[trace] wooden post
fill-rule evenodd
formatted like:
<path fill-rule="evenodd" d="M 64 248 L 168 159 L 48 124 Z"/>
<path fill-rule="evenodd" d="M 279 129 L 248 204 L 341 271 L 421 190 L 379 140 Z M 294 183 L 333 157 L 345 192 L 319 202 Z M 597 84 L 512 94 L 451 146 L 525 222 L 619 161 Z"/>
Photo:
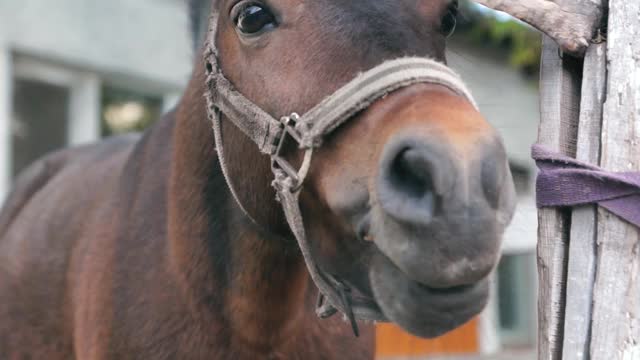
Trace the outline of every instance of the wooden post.
<path fill-rule="evenodd" d="M 540 224 L 538 249 L 540 286 L 539 301 L 539 358 L 544 360 L 563 359 L 629 360 L 640 359 L 640 230 L 602 208 L 588 206 L 575 209 L 572 214 L 564 210 L 542 209 L 539 215 Z M 608 43 L 589 46 L 584 63 L 568 58 L 557 59 L 556 48 L 547 37 L 544 42 L 541 89 L 542 93 L 542 117 L 539 142 L 554 151 L 600 166 L 609 171 L 640 172 L 640 36 L 640 0 L 609 0 Z M 477 0 L 490 7 L 507 12 L 535 26 L 552 37 L 564 49 L 581 55 L 599 27 L 606 0 Z M 581 96 L 581 108 L 577 105 Z"/>
<path fill-rule="evenodd" d="M 563 346 L 563 359 L 585 359 L 589 353 L 591 319 L 593 295 L 593 284 L 595 280 L 596 262 L 597 207 L 593 205 L 576 208 L 572 213 L 567 278 L 565 318 L 564 323 L 565 328 Z M 605 99 L 606 79 L 606 44 L 591 45 L 586 55 L 583 70 L 582 97 L 577 142 L 577 160 L 596 165 L 600 164 L 600 141 L 602 125 L 603 105 Z"/>
<path fill-rule="evenodd" d="M 640 359 L 640 230 L 602 209 L 598 210 L 597 271 L 594 292 L 591 351 L 591 359 L 623 360 Z M 610 171 L 640 171 L 640 36 L 640 1 L 620 0 L 610 0 L 610 6 L 608 34 L 608 82 L 602 130 L 602 145 L 601 166 Z"/>
<path fill-rule="evenodd" d="M 557 209 L 541 209 L 539 213 L 539 223 L 538 262 L 539 284 L 538 310 L 539 314 L 538 355 L 540 360 L 553 360 L 561 358 L 565 299 L 565 288 L 568 247 L 570 227 L 570 211 Z M 539 133 L 539 143 L 554 151 L 570 156 L 575 156 L 576 150 L 575 140 L 577 135 L 581 86 L 582 62 L 568 56 L 562 57 L 558 47 L 551 38 L 545 37 L 543 41 L 543 49 L 541 75 L 541 121 Z"/>
<path fill-rule="evenodd" d="M 539 263 L 540 267 L 540 359 L 582 359 L 623 360 L 640 359 L 640 231 L 602 208 L 588 206 L 575 209 L 570 219 L 561 211 L 544 209 L 540 213 Z M 567 135 L 567 129 L 571 130 L 572 110 L 557 118 L 558 103 L 553 101 L 555 93 L 562 103 L 576 91 L 570 86 L 558 86 L 555 82 L 572 83 L 558 76 L 556 69 L 567 64 L 554 63 L 547 41 L 543 58 L 542 93 L 543 114 L 540 142 L 550 148 L 569 156 L 577 142 L 576 157 L 581 161 L 597 164 L 610 171 L 640 171 L 640 52 L 640 41 L 637 36 L 640 31 L 640 1 L 611 0 L 610 7 L 608 43 L 590 46 L 585 59 L 582 83 L 580 116 L 577 136 Z M 565 227 L 570 220 L 571 227 L 568 238 Z M 567 262 L 566 279 L 561 275 Z M 569 72 L 562 75 L 577 79 Z"/>

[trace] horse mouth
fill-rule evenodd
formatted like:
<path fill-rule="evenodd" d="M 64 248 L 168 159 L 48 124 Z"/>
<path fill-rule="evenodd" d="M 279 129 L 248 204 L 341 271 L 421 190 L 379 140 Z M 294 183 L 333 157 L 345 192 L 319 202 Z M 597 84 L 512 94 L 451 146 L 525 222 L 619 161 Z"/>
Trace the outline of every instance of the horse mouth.
<path fill-rule="evenodd" d="M 405 330 L 417 336 L 428 338 L 438 337 L 464 324 L 480 313 L 487 304 L 489 292 L 489 280 L 485 278 L 473 284 L 434 288 L 412 280 L 406 275 L 385 256 L 378 252 L 374 255 L 369 275 L 371 285 L 376 302 L 388 320 L 397 324 Z"/>

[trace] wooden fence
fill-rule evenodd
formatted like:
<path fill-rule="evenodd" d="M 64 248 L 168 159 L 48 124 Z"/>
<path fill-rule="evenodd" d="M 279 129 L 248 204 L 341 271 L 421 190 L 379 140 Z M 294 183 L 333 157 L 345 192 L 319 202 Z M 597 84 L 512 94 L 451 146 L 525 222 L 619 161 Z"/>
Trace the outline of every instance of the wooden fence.
<path fill-rule="evenodd" d="M 554 151 L 603 168 L 610 171 L 640 171 L 640 0 L 478 0 L 484 5 L 507 12 L 535 26 L 547 34 L 544 43 L 541 82 L 542 118 L 539 133 L 539 143 Z M 539 275 L 539 359 L 562 359 L 633 360 L 640 359 L 640 230 L 595 205 L 571 209 L 542 209 L 539 213 L 538 271 Z"/>

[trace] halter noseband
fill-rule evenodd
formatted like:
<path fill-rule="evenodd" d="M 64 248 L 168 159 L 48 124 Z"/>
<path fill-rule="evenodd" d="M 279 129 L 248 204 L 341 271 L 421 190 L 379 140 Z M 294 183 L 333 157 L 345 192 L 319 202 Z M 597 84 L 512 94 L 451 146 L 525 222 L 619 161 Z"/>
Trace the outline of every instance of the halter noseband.
<path fill-rule="evenodd" d="M 358 335 L 356 319 L 379 321 L 387 320 L 373 299 L 352 298 L 349 286 L 344 282 L 319 268 L 315 261 L 307 238 L 299 205 L 299 195 L 310 166 L 314 149 L 320 147 L 325 136 L 379 99 L 396 90 L 418 83 L 438 84 L 448 88 L 477 107 L 470 93 L 458 75 L 445 65 L 426 58 L 402 58 L 386 62 L 358 76 L 302 116 L 295 113 L 277 120 L 241 94 L 224 75 L 219 65 L 216 38 L 218 22 L 218 12 L 213 12 L 204 57 L 207 73 L 206 94 L 208 117 L 212 121 L 220 165 L 232 194 L 239 206 L 250 219 L 255 221 L 242 205 L 228 174 L 222 139 L 221 115 L 223 114 L 256 144 L 261 152 L 271 157 L 274 176 L 273 184 L 291 230 L 297 240 L 309 272 L 320 293 L 316 314 L 322 318 L 327 318 L 340 311 L 350 320 L 355 334 Z M 296 169 L 282 157 L 281 151 L 287 137 L 294 139 L 305 153 L 303 164 L 300 169 Z"/>

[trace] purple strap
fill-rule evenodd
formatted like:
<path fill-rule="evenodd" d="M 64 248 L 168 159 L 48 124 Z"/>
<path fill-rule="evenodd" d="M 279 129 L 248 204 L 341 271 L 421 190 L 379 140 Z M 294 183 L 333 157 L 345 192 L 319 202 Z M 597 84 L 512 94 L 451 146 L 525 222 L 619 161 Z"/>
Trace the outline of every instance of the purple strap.
<path fill-rule="evenodd" d="M 640 172 L 609 172 L 602 169 L 553 152 L 540 145 L 534 145 L 532 149 L 532 155 L 540 170 L 536 186 L 538 207 L 569 207 L 588 204 L 597 204 L 640 228 Z"/>

